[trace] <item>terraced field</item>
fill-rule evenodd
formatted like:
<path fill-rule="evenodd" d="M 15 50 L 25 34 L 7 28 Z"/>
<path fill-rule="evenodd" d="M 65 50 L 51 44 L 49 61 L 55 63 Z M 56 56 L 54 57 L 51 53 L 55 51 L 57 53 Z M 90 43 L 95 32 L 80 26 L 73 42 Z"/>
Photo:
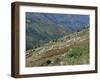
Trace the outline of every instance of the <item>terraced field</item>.
<path fill-rule="evenodd" d="M 87 28 L 79 32 L 75 32 L 68 35 L 62 37 L 56 40 L 52 40 L 45 44 L 37 48 L 26 51 L 26 67 L 42 66 L 50 66 L 71 65 L 87 64 L 89 64 L 89 29 Z"/>

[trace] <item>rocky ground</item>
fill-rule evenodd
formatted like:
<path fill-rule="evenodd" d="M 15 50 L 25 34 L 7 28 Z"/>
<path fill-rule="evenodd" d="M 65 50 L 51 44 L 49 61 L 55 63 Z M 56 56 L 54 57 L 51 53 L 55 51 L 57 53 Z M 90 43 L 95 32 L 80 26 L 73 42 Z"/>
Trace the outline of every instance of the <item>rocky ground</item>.
<path fill-rule="evenodd" d="M 58 39 L 59 40 L 54 40 L 50 41 L 42 46 L 41 46 L 37 48 L 26 51 L 26 67 L 41 66 L 50 66 L 71 65 L 87 64 L 89 64 L 89 29 L 87 28 L 88 29 L 83 29 L 83 30 L 79 32 L 75 32 L 68 35 L 64 36 L 63 37 Z"/>

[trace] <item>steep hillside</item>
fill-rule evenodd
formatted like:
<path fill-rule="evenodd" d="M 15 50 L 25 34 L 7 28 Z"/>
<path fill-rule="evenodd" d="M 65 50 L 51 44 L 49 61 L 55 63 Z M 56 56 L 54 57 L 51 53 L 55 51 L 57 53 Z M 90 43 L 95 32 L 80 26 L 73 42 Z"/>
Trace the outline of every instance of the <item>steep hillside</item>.
<path fill-rule="evenodd" d="M 59 14 L 43 13 L 34 13 L 26 12 L 26 50 L 27 50 L 39 47 L 43 45 L 45 43 L 47 43 L 52 40 L 55 40 L 68 34 L 74 32 L 79 31 L 85 27 L 89 26 L 89 16 L 87 15 L 76 15 L 66 14 L 68 15 L 63 14 Z"/>
<path fill-rule="evenodd" d="M 80 30 L 86 26 L 87 26 L 87 24 L 89 24 L 89 15 L 78 15 L 76 14 L 76 15 L 75 14 L 67 14 L 67 15 L 66 14 L 51 14 L 52 13 L 44 14 L 42 13 L 42 15 L 44 15 L 47 18 L 56 24 L 56 25 L 62 25 L 65 29 L 69 30 L 70 32 L 74 32 L 78 30 Z M 89 25 L 88 26 L 89 26 Z"/>
<path fill-rule="evenodd" d="M 57 39 L 67 33 L 63 27 L 59 26 L 58 26 L 43 16 L 38 14 L 37 16 L 37 14 L 27 14 L 26 21 L 26 48 L 27 50 L 33 48 L 37 47 L 41 45 L 42 45 L 42 44 L 54 39 Z M 30 17 L 29 15 L 30 15 L 32 16 Z"/>
<path fill-rule="evenodd" d="M 45 44 L 40 47 L 33 49 L 27 51 L 26 56 L 26 67 L 41 66 L 50 66 L 65 65 L 74 65 L 85 64 L 89 64 L 89 28 L 86 28 L 84 29 L 79 32 L 70 33 L 69 35 L 66 35 L 56 40 L 52 40 Z"/>

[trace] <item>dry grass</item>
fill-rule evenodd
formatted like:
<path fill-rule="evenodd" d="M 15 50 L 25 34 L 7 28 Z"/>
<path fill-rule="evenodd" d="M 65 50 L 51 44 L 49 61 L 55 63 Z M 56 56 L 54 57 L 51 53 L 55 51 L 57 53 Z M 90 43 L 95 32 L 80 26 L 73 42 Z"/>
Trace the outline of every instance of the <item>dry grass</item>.
<path fill-rule="evenodd" d="M 88 47 L 89 43 L 89 34 L 87 29 L 78 33 L 78 36 L 75 36 L 75 34 L 73 34 L 75 37 L 68 39 L 62 38 L 55 42 L 50 42 L 41 47 L 36 49 L 32 52 L 31 53 L 31 54 L 26 56 L 26 67 L 39 66 L 53 66 L 60 65 L 58 66 L 63 65 L 72 65 L 85 64 L 89 64 L 89 45 Z M 46 49 L 43 51 L 41 50 Z"/>

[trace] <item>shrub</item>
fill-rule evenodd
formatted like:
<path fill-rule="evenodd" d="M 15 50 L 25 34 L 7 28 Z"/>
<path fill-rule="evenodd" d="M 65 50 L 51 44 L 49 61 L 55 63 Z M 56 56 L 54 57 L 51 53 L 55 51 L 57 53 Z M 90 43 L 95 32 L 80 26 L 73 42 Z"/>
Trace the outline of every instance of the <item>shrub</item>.
<path fill-rule="evenodd" d="M 49 64 L 52 62 L 49 60 L 47 60 L 46 63 Z"/>
<path fill-rule="evenodd" d="M 72 57 L 76 58 L 81 56 L 82 54 L 82 48 L 73 48 L 71 52 L 69 52 L 68 57 L 72 58 Z"/>

